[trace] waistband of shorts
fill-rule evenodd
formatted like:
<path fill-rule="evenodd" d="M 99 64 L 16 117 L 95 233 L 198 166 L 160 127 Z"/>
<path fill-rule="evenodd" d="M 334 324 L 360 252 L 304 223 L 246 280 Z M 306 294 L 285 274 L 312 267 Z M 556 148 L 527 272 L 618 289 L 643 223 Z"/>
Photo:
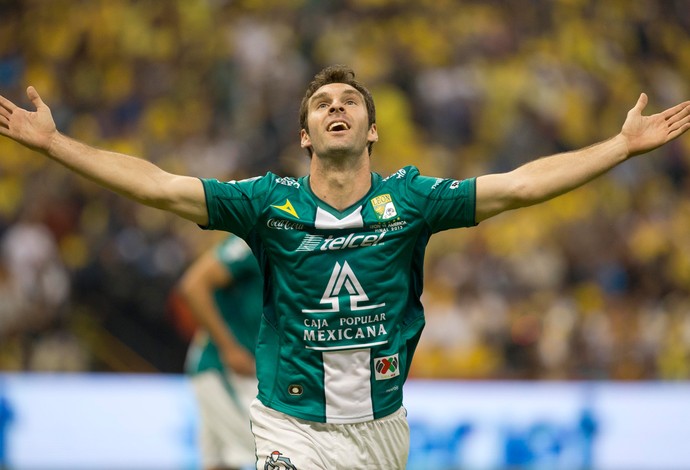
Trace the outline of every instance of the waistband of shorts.
<path fill-rule="evenodd" d="M 392 413 L 382 417 L 366 421 L 354 423 L 324 423 L 316 421 L 305 420 L 274 409 L 267 406 L 256 397 L 252 402 L 250 406 L 257 409 L 262 412 L 272 415 L 277 418 L 282 419 L 291 419 L 301 423 L 324 426 L 353 426 L 370 423 L 384 422 L 407 417 L 407 412 L 406 407 L 402 406 Z"/>

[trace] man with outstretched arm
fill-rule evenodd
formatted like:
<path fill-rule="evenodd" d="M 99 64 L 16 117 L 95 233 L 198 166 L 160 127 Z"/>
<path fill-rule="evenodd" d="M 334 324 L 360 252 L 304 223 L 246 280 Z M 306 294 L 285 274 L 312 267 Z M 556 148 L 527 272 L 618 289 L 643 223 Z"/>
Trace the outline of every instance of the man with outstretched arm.
<path fill-rule="evenodd" d="M 269 172 L 262 177 L 224 183 L 171 174 L 141 159 L 94 148 L 58 133 L 48 108 L 31 86 L 27 93 L 37 111 L 27 111 L 0 97 L 0 133 L 38 151 L 99 184 L 138 202 L 172 212 L 206 228 L 231 231 L 247 241 L 258 258 L 265 279 L 264 308 L 256 352 L 259 393 L 250 410 L 259 470 L 287 461 L 296 469 L 405 468 L 409 446 L 409 433 L 401 393 L 424 322 L 421 294 L 424 250 L 431 234 L 451 228 L 470 227 L 501 212 L 540 203 L 581 186 L 633 156 L 650 151 L 684 134 L 690 127 L 690 100 L 651 116 L 642 116 L 648 97 L 642 93 L 616 136 L 587 148 L 540 158 L 507 173 L 486 175 L 461 181 L 423 176 L 410 165 L 385 178 L 371 171 L 370 152 L 378 138 L 373 97 L 346 66 L 332 66 L 321 71 L 308 86 L 300 110 L 300 143 L 310 153 L 310 174 L 299 179 L 283 178 Z"/>

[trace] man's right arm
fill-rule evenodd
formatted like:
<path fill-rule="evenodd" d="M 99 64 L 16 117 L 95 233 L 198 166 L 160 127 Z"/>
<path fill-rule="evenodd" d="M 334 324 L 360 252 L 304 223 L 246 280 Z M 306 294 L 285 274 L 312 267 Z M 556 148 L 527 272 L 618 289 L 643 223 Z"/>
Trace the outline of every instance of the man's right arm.
<path fill-rule="evenodd" d="M 131 156 L 95 148 L 70 138 L 58 132 L 50 110 L 43 102 L 34 88 L 29 86 L 27 95 L 36 108 L 35 112 L 24 110 L 0 95 L 0 134 L 8 137 L 27 147 L 42 153 L 73 171 L 93 181 L 102 186 L 140 203 L 171 212 L 203 226 L 208 224 L 208 213 L 203 186 L 198 178 L 176 175 L 166 172 L 150 162 Z"/>

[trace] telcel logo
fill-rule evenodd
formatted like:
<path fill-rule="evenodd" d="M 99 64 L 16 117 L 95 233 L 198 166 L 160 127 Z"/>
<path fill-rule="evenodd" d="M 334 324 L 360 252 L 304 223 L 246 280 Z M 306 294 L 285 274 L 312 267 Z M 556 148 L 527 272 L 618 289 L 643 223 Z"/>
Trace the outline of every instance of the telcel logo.
<path fill-rule="evenodd" d="M 330 237 L 325 239 L 320 249 L 321 251 L 332 250 L 338 250 L 352 248 L 374 246 L 380 244 L 386 232 L 381 232 L 380 234 L 362 235 L 349 234 L 347 237 L 338 237 L 334 238 Z"/>

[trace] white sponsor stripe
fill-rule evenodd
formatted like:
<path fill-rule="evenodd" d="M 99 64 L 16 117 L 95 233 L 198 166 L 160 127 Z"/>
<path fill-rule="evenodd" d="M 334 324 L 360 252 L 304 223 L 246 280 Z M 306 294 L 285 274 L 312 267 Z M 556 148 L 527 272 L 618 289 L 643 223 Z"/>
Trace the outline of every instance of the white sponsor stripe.
<path fill-rule="evenodd" d="M 325 407 L 326 422 L 339 424 L 365 421 L 373 419 L 373 406 L 371 398 L 371 373 L 370 364 L 371 358 L 369 349 L 360 349 L 349 351 L 343 351 L 323 352 Z"/>
<path fill-rule="evenodd" d="M 333 215 L 319 207 L 317 209 L 315 220 L 315 228 L 320 229 L 334 229 L 355 228 L 364 226 L 361 211 L 362 207 L 360 206 L 354 211 L 342 219 L 339 219 Z"/>
<path fill-rule="evenodd" d="M 323 241 L 323 237 L 316 235 L 306 235 L 297 250 L 298 251 L 312 251 L 316 250 Z"/>
<path fill-rule="evenodd" d="M 354 349 L 368 348 L 371 347 L 385 344 L 389 341 L 381 341 L 377 342 L 363 344 L 352 345 L 342 346 L 324 347 L 312 346 L 305 346 L 306 349 L 321 351 L 334 351 Z"/>

